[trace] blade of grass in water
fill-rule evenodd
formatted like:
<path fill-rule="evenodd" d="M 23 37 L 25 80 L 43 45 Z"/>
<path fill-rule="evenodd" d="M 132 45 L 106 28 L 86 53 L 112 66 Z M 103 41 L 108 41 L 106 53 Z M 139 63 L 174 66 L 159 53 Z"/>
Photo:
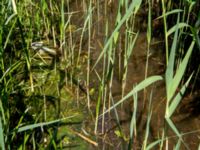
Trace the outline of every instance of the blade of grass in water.
<path fill-rule="evenodd" d="M 100 109 L 101 101 L 101 97 L 103 90 L 103 83 L 99 86 L 98 95 L 98 96 L 96 108 L 96 117 L 95 124 L 95 128 L 94 131 L 96 135 L 97 132 L 98 122 L 98 118 Z"/>
<path fill-rule="evenodd" d="M 72 116 L 64 118 L 51 121 L 47 122 L 39 123 L 28 125 L 21 127 L 20 127 L 16 129 L 13 130 L 17 132 L 19 132 L 17 133 L 22 132 L 36 128 L 50 125 L 58 123 L 64 121 L 64 120 L 72 118 L 76 116 L 75 114 L 74 116 Z"/>
<path fill-rule="evenodd" d="M 180 102 L 182 98 L 184 93 L 185 93 L 186 89 L 188 86 L 191 79 L 193 75 L 192 73 L 189 78 L 185 84 L 183 86 L 176 96 L 171 103 L 169 107 L 169 115 L 168 113 L 169 117 L 171 117 L 177 107 Z"/>
<path fill-rule="evenodd" d="M 181 140 L 180 137 L 174 149 L 175 150 L 180 150 L 181 142 Z"/>
<path fill-rule="evenodd" d="M 177 39 L 178 37 L 178 28 L 175 33 L 171 49 L 170 57 L 169 58 L 169 62 L 167 66 L 166 72 L 165 72 L 166 88 L 167 94 L 167 98 L 170 100 L 173 95 L 173 93 L 172 95 L 169 91 L 171 86 L 170 84 L 172 83 L 174 72 L 175 55 L 176 50 L 178 41 Z"/>
<path fill-rule="evenodd" d="M 177 89 L 182 79 L 186 68 L 191 54 L 194 46 L 194 40 L 191 44 L 183 60 L 181 61 L 179 66 L 174 75 L 175 56 L 178 42 L 177 37 L 178 39 L 178 31 L 180 27 L 179 24 L 179 14 L 178 16 L 177 23 L 174 27 L 175 33 L 173 42 L 169 59 L 169 61 L 165 75 L 166 84 L 167 94 L 167 102 L 166 106 L 165 119 L 170 127 L 181 140 L 182 142 L 183 140 L 181 136 L 181 135 L 173 122 L 170 118 L 173 113 L 178 105 L 182 97 L 181 95 L 185 94 L 180 92 L 184 92 L 186 87 L 191 79 L 192 75 L 190 77 L 183 87 L 182 86 L 181 91 L 177 94 L 175 98 L 173 100 L 172 98 L 176 92 Z M 166 145 L 167 147 L 168 143 L 166 143 Z M 187 148 L 188 148 L 186 144 L 185 146 Z M 171 103 L 169 102 L 172 101 Z M 184 142 L 183 143 L 184 145 Z"/>
<path fill-rule="evenodd" d="M 194 47 L 195 42 L 193 41 L 190 46 L 183 60 L 178 67 L 178 69 L 172 81 L 171 80 L 172 84 L 171 82 L 169 89 L 169 93 L 173 93 L 170 95 L 174 95 L 172 94 L 176 92 L 175 91 L 178 87 L 178 86 L 180 83 L 181 79 L 182 79 L 188 63 L 190 57 L 193 49 Z M 170 96 L 169 100 L 171 98 Z"/>
<path fill-rule="evenodd" d="M 150 0 L 148 0 L 148 8 L 149 6 L 148 10 L 149 8 L 148 15 L 148 21 L 147 36 L 147 52 L 146 57 L 145 72 L 145 79 L 147 78 L 148 74 L 149 61 L 150 51 L 151 39 L 152 35 L 152 31 L 151 27 L 152 21 L 151 6 L 151 4 Z M 144 110 L 142 111 L 145 111 L 146 99 L 147 99 L 146 96 L 146 88 L 144 88 L 144 92 L 143 95 L 144 99 L 143 106 Z"/>
<path fill-rule="evenodd" d="M 163 80 L 162 76 L 152 76 L 147 78 L 141 82 L 132 90 L 125 96 L 114 105 L 107 110 L 101 115 L 98 117 L 100 117 L 106 113 L 110 111 L 114 108 L 118 106 L 119 104 L 123 103 L 123 102 L 134 94 L 142 90 L 153 83 L 160 80 Z"/>
<path fill-rule="evenodd" d="M 103 50 L 95 63 L 92 69 L 93 70 L 94 68 L 100 60 L 105 52 L 106 52 L 107 49 L 113 40 L 116 35 L 116 34 L 119 30 L 125 21 L 131 16 L 133 12 L 136 13 L 138 10 L 140 6 L 142 1 L 140 0 L 136 0 L 131 3 L 129 8 L 126 13 L 120 21 L 112 33 L 110 37 L 106 43 Z M 135 10 L 135 12 L 133 11 Z"/>
<path fill-rule="evenodd" d="M 22 61 L 17 61 L 17 62 L 7 69 L 3 75 L 0 79 L 0 84 L 4 78 L 16 69 L 21 65 L 22 65 Z"/>
<path fill-rule="evenodd" d="M 149 104 L 148 109 L 147 120 L 145 132 L 145 136 L 143 142 L 142 149 L 145 150 L 146 150 L 148 139 L 150 131 L 151 124 L 150 123 L 152 115 L 152 101 L 153 91 L 152 89 L 149 97 Z"/>
<path fill-rule="evenodd" d="M 172 33 L 176 31 L 176 26 L 173 26 L 172 28 L 167 31 L 167 36 L 171 35 Z M 179 28 L 190 27 L 188 24 L 184 23 L 178 23 L 178 30 Z"/>
<path fill-rule="evenodd" d="M 91 57 L 90 59 L 91 49 L 91 35 L 92 37 L 91 33 L 92 19 L 92 14 L 93 10 L 92 6 L 92 2 L 90 1 L 88 12 L 88 48 L 87 55 L 88 53 L 87 66 L 87 82 L 86 80 L 87 89 L 86 89 L 88 94 L 87 95 L 87 104 L 90 111 L 91 104 L 89 103 L 91 103 L 90 100 L 90 94 L 89 96 L 90 90 L 89 88 L 90 84 L 90 70 L 91 64 L 90 66 Z"/>
<path fill-rule="evenodd" d="M 141 149 L 146 150 L 147 143 L 149 135 L 150 129 L 150 122 L 152 114 L 152 110 L 151 110 L 148 115 L 147 118 L 147 122 L 145 132 L 145 136 L 142 147 L 144 147 Z"/>
<path fill-rule="evenodd" d="M 130 137 L 128 149 L 131 150 L 133 139 L 133 135 L 134 135 L 136 139 L 137 135 L 137 126 L 136 117 L 137 109 L 137 105 L 138 97 L 136 92 L 133 96 L 133 112 L 130 125 Z"/>
<path fill-rule="evenodd" d="M 162 15 L 155 19 L 160 19 L 164 17 L 164 16 L 167 17 L 169 15 L 179 13 L 184 11 L 181 9 L 174 9 L 174 10 L 167 12 L 166 13 Z"/>
<path fill-rule="evenodd" d="M 162 2 L 162 10 L 163 20 L 164 28 L 165 42 L 165 49 L 166 53 L 165 51 L 166 57 L 166 63 L 168 66 L 168 58 L 169 54 L 168 47 L 168 42 L 167 29 L 167 25 L 166 16 L 167 18 L 166 14 L 166 10 L 164 0 L 160 1 Z"/>
<path fill-rule="evenodd" d="M 4 135 L 3 131 L 2 120 L 0 116 L 0 118 L 0 146 L 2 150 L 5 150 Z"/>

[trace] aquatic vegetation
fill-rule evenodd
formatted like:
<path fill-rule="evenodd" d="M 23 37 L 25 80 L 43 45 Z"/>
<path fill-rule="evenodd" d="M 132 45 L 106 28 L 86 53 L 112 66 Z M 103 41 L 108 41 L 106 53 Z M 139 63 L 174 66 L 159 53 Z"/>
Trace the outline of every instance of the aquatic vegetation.
<path fill-rule="evenodd" d="M 198 9 L 200 4 L 196 1 L 181 1 L 177 3 L 172 1 L 128 0 L 109 1 L 75 0 L 52 0 L 48 1 L 42 0 L 38 1 L 24 0 L 19 1 L 1 0 L 0 5 L 0 111 L 0 149 L 66 149 L 71 148 L 84 149 L 173 149 L 191 148 L 196 150 L 199 146 L 198 139 L 200 129 L 197 125 L 200 121 L 195 117 L 200 114 L 195 107 L 199 106 L 198 98 L 199 94 L 199 50 L 200 46 L 199 33 L 200 21 Z M 192 144 L 189 139 L 194 135 Z M 190 120 L 183 116 L 191 116 Z M 186 124 L 183 119 L 189 120 Z"/>

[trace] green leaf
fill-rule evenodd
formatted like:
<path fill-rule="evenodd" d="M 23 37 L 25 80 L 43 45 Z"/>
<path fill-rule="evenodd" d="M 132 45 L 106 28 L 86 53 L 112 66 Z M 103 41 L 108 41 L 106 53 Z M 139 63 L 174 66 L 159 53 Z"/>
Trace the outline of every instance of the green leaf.
<path fill-rule="evenodd" d="M 181 142 L 181 140 L 180 137 L 174 149 L 175 150 L 180 150 Z"/>
<path fill-rule="evenodd" d="M 181 136 L 179 132 L 176 127 L 172 121 L 169 117 L 165 117 L 165 118 L 167 122 L 171 128 L 175 133 L 178 137 L 182 137 Z"/>
<path fill-rule="evenodd" d="M 171 116 L 174 112 L 180 102 L 182 98 L 182 95 L 185 93 L 186 89 L 187 88 L 190 81 L 193 75 L 192 73 L 189 78 L 185 84 L 183 86 L 180 91 L 172 101 L 172 103 L 170 105 L 168 111 L 169 109 L 168 113 L 169 111 L 168 116 L 168 117 L 172 117 Z"/>
<path fill-rule="evenodd" d="M 112 106 L 101 115 L 98 117 L 100 117 L 106 113 L 110 111 L 116 107 L 120 104 L 122 103 L 127 99 L 132 96 L 136 93 L 150 85 L 155 82 L 161 80 L 163 80 L 162 76 L 152 76 L 147 78 L 141 82 L 132 90 L 124 97 L 115 104 Z"/>
<path fill-rule="evenodd" d="M 15 131 L 19 132 L 17 133 L 29 130 L 36 128 L 50 125 L 61 122 L 62 121 L 76 116 L 71 116 L 69 117 L 64 118 L 51 121 L 47 122 L 39 123 L 28 125 L 21 127 L 18 128 L 13 131 Z"/>
<path fill-rule="evenodd" d="M 102 58 L 103 54 L 105 54 L 107 49 L 113 40 L 113 39 L 116 35 L 116 32 L 119 32 L 119 30 L 126 20 L 130 18 L 129 17 L 133 14 L 134 9 L 136 14 L 136 9 L 137 11 L 140 6 L 142 1 L 143 0 L 136 0 L 134 1 L 130 4 L 130 6 L 123 17 L 119 22 L 116 27 L 112 33 L 110 37 L 106 43 L 103 49 L 103 50 L 99 56 L 97 60 L 92 68 L 92 71 L 96 65 L 97 65 L 101 58 Z"/>
<path fill-rule="evenodd" d="M 5 76 L 12 72 L 19 67 L 22 63 L 21 59 L 20 61 L 18 61 L 6 70 L 6 73 L 5 71 L 3 75 L 0 79 L 0 84 L 4 78 L 5 77 L 7 77 Z"/>
<path fill-rule="evenodd" d="M 170 29 L 168 30 L 167 35 L 168 36 L 172 34 L 172 33 L 176 31 L 176 25 L 174 26 Z M 187 24 L 185 23 L 179 23 L 178 26 L 179 30 L 181 28 L 187 27 L 191 27 Z"/>
<path fill-rule="evenodd" d="M 155 147 L 153 146 L 155 146 L 161 142 L 161 140 L 157 140 L 149 144 L 146 148 L 146 150 L 150 150 L 151 149 Z"/>
<path fill-rule="evenodd" d="M 173 78 L 174 70 L 174 66 L 175 56 L 177 44 L 178 42 L 177 43 L 178 33 L 178 28 L 179 16 L 178 18 L 176 28 L 176 30 L 173 41 L 170 54 L 169 61 L 166 71 L 165 76 L 166 81 L 167 97 L 168 102 L 174 94 L 174 92 L 169 92 L 170 90 Z"/>
<path fill-rule="evenodd" d="M 148 115 L 147 120 L 146 126 L 145 137 L 143 143 L 143 149 L 145 150 L 146 148 L 147 143 L 149 135 L 150 129 L 150 123 L 152 114 L 152 110 L 151 110 Z"/>
<path fill-rule="evenodd" d="M 139 34 L 139 32 L 137 32 L 132 42 L 131 43 L 131 44 L 127 51 L 127 59 L 131 58 L 130 57 L 135 44 Z"/>
<path fill-rule="evenodd" d="M 114 35 L 114 43 L 116 44 L 118 39 L 119 33 L 120 32 L 116 32 Z"/>
<path fill-rule="evenodd" d="M 137 131 L 136 117 L 137 111 L 137 105 L 138 107 L 137 103 L 138 99 L 137 94 L 136 92 L 133 96 L 133 105 L 134 103 L 133 108 L 133 112 L 130 124 L 130 139 L 133 139 L 133 133 L 135 133 L 136 135 Z"/>
<path fill-rule="evenodd" d="M 0 146 L 2 150 L 5 150 L 4 135 L 3 132 L 2 120 L 0 116 Z"/>
<path fill-rule="evenodd" d="M 170 93 L 174 93 L 178 87 L 178 84 L 179 86 L 181 80 L 183 76 L 189 60 L 191 54 L 194 46 L 195 42 L 193 41 L 190 46 L 183 60 L 180 64 L 178 68 L 171 84 L 171 86 L 169 90 Z"/>
<path fill-rule="evenodd" d="M 176 13 L 182 12 L 184 10 L 178 9 L 174 9 L 174 10 L 167 12 L 163 15 L 158 17 L 158 18 L 155 19 L 160 19 L 164 17 L 165 16 L 166 16 Z"/>

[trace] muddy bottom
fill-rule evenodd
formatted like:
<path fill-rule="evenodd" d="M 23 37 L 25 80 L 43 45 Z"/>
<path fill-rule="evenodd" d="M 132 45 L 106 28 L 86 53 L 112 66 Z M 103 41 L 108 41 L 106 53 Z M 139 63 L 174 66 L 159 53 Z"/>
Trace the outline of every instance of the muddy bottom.
<path fill-rule="evenodd" d="M 166 100 L 166 94 L 164 81 L 160 81 L 155 83 L 143 91 L 138 93 L 138 99 L 136 119 L 137 125 L 137 131 L 132 142 L 132 149 L 142 149 L 142 147 L 145 136 L 147 120 L 149 113 L 148 109 L 150 105 L 152 113 L 149 132 L 148 143 L 151 143 L 161 138 L 164 128 L 167 127 L 168 129 L 167 133 L 169 138 L 168 140 L 169 146 L 168 144 L 170 150 L 177 144 L 178 138 L 174 132 L 168 126 L 164 118 L 165 114 Z M 99 139 L 98 137 L 99 149 L 127 149 L 130 142 L 130 128 L 131 118 L 133 114 L 133 98 L 128 98 L 124 103 L 102 117 L 102 115 L 99 119 L 98 131 Z M 108 96 L 106 103 L 102 106 L 105 110 L 117 102 L 122 98 L 122 92 L 124 96 L 132 90 L 133 86 L 145 79 L 145 70 L 147 57 L 147 50 L 146 33 L 140 33 L 137 40 L 135 47 L 128 63 L 128 69 L 126 78 L 126 82 L 121 80 L 119 74 L 120 70 L 116 67 L 112 83 L 110 92 L 111 98 Z M 181 104 L 172 118 L 179 132 L 183 134 L 181 144 L 181 149 L 197 149 L 199 144 L 199 132 L 200 128 L 198 126 L 200 122 L 197 110 L 193 110 L 197 104 L 192 104 L 194 99 L 200 96 L 196 94 L 188 98 L 187 96 L 184 97 Z M 150 50 L 150 57 L 148 57 L 148 71 L 147 76 L 158 75 L 163 76 L 165 71 L 165 57 L 163 54 L 163 41 L 159 41 L 159 39 L 154 38 Z M 92 57 L 95 61 L 100 52 L 96 51 Z M 98 63 L 96 71 L 101 72 L 98 68 L 102 68 L 101 63 Z M 165 139 L 163 147 L 165 150 Z M 155 149 L 159 148 L 159 144 Z M 150 100 L 151 100 L 151 104 L 149 105 Z"/>
<path fill-rule="evenodd" d="M 148 144 L 157 140 L 161 139 L 164 128 L 168 129 L 166 132 L 169 138 L 164 140 L 163 149 L 165 149 L 165 144 L 168 140 L 169 145 L 168 149 L 172 149 L 178 141 L 176 135 L 171 130 L 165 121 L 166 94 L 164 81 L 159 81 L 150 86 L 143 91 L 139 92 L 137 96 L 137 104 L 136 123 L 137 129 L 132 140 L 130 142 L 130 125 L 132 116 L 134 111 L 133 106 L 133 97 L 127 99 L 124 103 L 98 119 L 97 137 L 98 147 L 93 147 L 90 149 L 119 149 L 119 150 L 128 148 L 128 144 L 131 143 L 132 149 L 141 149 L 144 141 L 149 110 L 151 107 L 152 113 L 150 124 L 149 135 L 147 142 Z M 152 37 L 149 52 L 147 55 L 147 41 L 146 28 L 141 29 L 142 27 L 141 21 L 145 14 L 139 12 L 137 25 L 136 26 L 140 32 L 127 64 L 127 73 L 125 77 L 123 76 L 126 68 L 124 67 L 125 31 L 125 27 L 121 27 L 117 45 L 115 49 L 114 63 L 113 64 L 113 77 L 104 83 L 105 85 L 101 92 L 101 101 L 100 114 L 104 112 L 133 89 L 133 87 L 142 81 L 147 77 L 154 75 L 159 75 L 164 76 L 166 67 L 165 58 L 164 38 L 155 35 Z M 90 30 L 91 34 L 88 40 L 88 31 L 84 32 L 82 41 L 80 41 L 81 31 L 84 25 L 84 16 L 82 16 L 84 4 L 78 5 L 72 1 L 70 10 L 78 13 L 73 15 L 71 19 L 71 24 L 76 26 L 78 30 L 72 34 L 73 39 L 79 44 L 79 51 L 81 48 L 81 55 L 86 55 L 90 61 L 90 67 L 83 70 L 83 73 L 89 75 L 90 79 L 88 87 L 94 91 L 91 101 L 91 111 L 96 115 L 96 107 L 102 82 L 100 81 L 105 79 L 105 69 L 108 64 L 107 58 L 102 57 L 93 70 L 92 69 L 102 51 L 107 39 L 112 33 L 115 28 L 115 19 L 117 16 L 118 4 L 110 1 L 108 6 L 103 4 L 107 2 L 101 1 L 98 6 L 94 5 L 93 17 L 92 18 L 94 23 Z M 200 127 L 198 126 L 200 123 L 198 111 L 193 107 L 198 105 L 198 102 L 193 105 L 193 101 L 198 101 L 199 97 L 199 93 L 197 96 L 185 97 L 176 112 L 172 117 L 175 124 L 180 133 L 183 133 L 180 149 L 197 149 L 199 144 L 199 133 Z M 94 121 L 90 122 L 88 126 L 94 127 Z M 158 146 L 154 149 L 159 149 L 159 143 Z M 88 74 L 88 69 L 92 70 Z M 107 30 L 108 34 L 104 32 Z M 108 22 L 108 28 L 106 26 Z"/>

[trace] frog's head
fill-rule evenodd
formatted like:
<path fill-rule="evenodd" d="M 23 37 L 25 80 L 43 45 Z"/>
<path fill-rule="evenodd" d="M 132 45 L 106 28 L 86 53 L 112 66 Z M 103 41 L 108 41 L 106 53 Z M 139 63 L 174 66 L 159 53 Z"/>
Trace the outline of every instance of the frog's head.
<path fill-rule="evenodd" d="M 58 50 L 56 49 L 58 48 L 50 48 L 49 46 L 45 45 L 43 41 L 38 41 L 40 42 L 35 42 L 31 43 L 31 47 L 32 49 L 37 51 L 42 54 L 46 54 L 54 56 L 56 56 L 60 54 Z"/>
<path fill-rule="evenodd" d="M 42 41 L 38 41 L 40 42 L 35 42 L 31 43 L 31 47 L 33 50 L 37 50 L 41 49 L 44 45 L 44 42 Z"/>

